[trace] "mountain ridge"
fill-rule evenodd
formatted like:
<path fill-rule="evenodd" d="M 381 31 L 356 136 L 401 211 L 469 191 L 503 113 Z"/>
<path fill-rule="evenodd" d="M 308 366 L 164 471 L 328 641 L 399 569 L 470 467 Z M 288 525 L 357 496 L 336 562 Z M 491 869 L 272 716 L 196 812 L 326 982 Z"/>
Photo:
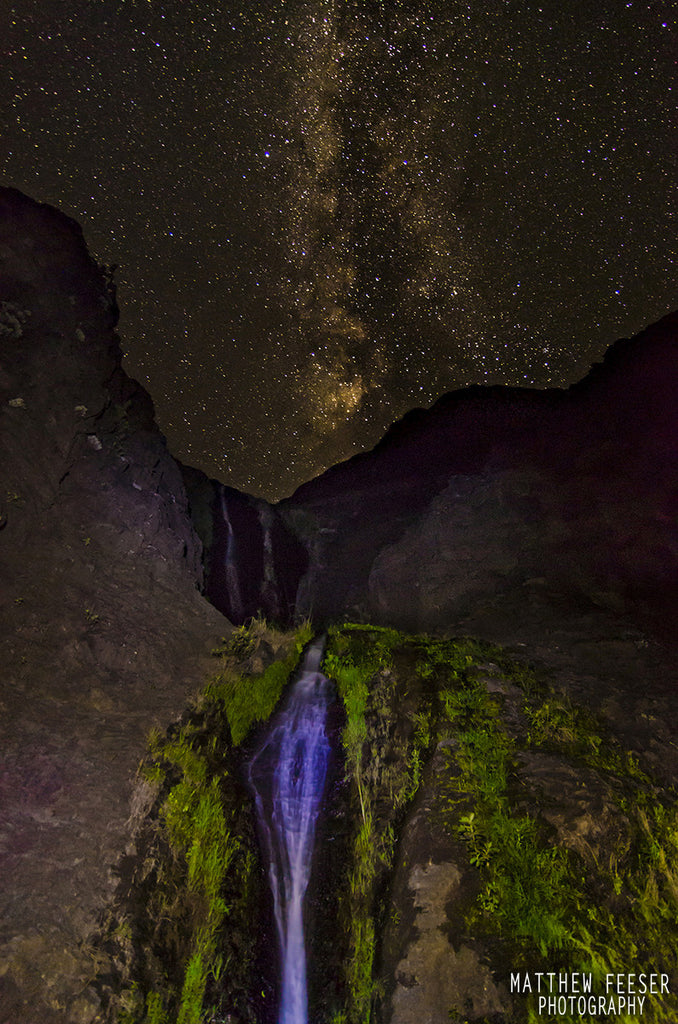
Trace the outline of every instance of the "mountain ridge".
<path fill-rule="evenodd" d="M 154 793 L 134 776 L 152 727 L 163 733 L 179 718 L 214 669 L 212 653 L 233 631 L 234 594 L 244 621 L 262 609 L 281 618 L 310 616 L 315 626 L 350 618 L 445 635 L 466 634 L 506 642 L 519 657 L 546 666 L 564 692 L 586 699 L 658 771 L 672 778 L 677 772 L 671 710 L 675 705 L 675 623 L 678 619 L 678 529 L 676 313 L 613 348 L 613 356 L 567 391 L 513 395 L 504 389 L 466 389 L 395 424 L 374 450 L 333 468 L 274 507 L 178 464 L 155 422 L 152 398 L 122 367 L 117 305 L 111 274 L 94 264 L 75 220 L 14 190 L 0 190 L 0 658 L 3 668 L 0 726 L 0 882 L 0 1020 L 20 1024 L 88 1024 L 101 1018 L 92 978 L 115 978 L 120 966 L 95 940 L 102 912 L 109 908 L 139 823 L 150 815 Z M 276 656 L 268 640 L 255 652 L 259 671 Z M 643 373 L 627 370 L 642 350 Z"/>

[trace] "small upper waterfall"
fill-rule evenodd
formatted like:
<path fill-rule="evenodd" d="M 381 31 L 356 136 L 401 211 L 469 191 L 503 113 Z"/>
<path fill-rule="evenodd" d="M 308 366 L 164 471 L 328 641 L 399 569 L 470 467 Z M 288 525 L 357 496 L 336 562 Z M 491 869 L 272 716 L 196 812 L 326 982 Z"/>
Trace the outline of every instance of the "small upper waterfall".
<path fill-rule="evenodd" d="M 225 489 L 221 490 L 221 504 L 223 519 L 226 526 L 228 539 L 226 548 L 224 569 L 225 573 L 228 595 L 230 601 L 231 613 L 235 621 L 240 622 L 244 619 L 244 610 L 239 581 L 235 536 L 229 513 Z"/>
<path fill-rule="evenodd" d="M 273 720 L 267 733 L 249 763 L 248 778 L 255 797 L 258 821 L 268 865 L 281 958 L 281 990 L 278 1024 L 307 1024 L 308 1017 L 303 910 L 303 901 L 310 875 L 316 823 L 323 793 L 330 751 L 326 727 L 331 688 L 327 679 L 318 671 L 324 640 L 314 642 L 307 650 L 299 676 L 282 708 Z"/>
<path fill-rule="evenodd" d="M 268 614 L 273 614 L 276 619 L 280 616 L 280 601 L 278 595 L 278 584 L 276 577 L 272 528 L 274 521 L 273 510 L 267 505 L 262 503 L 258 512 L 258 519 L 262 533 L 263 570 L 260 594 L 262 601 L 262 605 L 267 607 Z"/>

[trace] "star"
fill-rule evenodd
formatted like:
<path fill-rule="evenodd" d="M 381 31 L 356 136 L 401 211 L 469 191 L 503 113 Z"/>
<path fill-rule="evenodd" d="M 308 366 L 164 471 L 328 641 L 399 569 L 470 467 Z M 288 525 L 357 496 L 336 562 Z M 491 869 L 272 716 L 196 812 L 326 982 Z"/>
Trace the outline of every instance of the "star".
<path fill-rule="evenodd" d="M 285 6 L 266 1 L 230 11 L 203 4 L 63 0 L 57 10 L 41 0 L 27 0 L 0 13 L 2 96 L 6 98 L 6 128 L 0 140 L 1 179 L 79 219 L 92 252 L 102 264 L 116 264 L 125 368 L 149 389 L 172 452 L 225 483 L 274 500 L 354 451 L 373 445 L 393 420 L 450 390 L 472 384 L 564 386 L 581 377 L 618 336 L 633 334 L 675 306 L 675 213 L 673 24 L 665 6 L 582 0 L 575 19 L 556 2 L 469 5 L 461 0 L 362 5 L 344 0 Z"/>

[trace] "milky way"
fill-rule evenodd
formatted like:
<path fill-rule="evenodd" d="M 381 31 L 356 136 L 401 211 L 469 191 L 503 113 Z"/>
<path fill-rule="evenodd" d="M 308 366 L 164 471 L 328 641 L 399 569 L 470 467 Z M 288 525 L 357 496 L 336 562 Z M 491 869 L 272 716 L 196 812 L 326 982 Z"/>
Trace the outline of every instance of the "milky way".
<path fill-rule="evenodd" d="M 288 2 L 234 6 L 155 0 L 24 0 L 0 14 L 0 94 L 6 127 L 0 142 L 1 181 L 59 206 L 80 221 L 96 258 L 117 268 L 125 367 L 150 390 L 173 453 L 233 486 L 276 499 L 328 465 L 374 443 L 389 423 L 414 406 L 427 406 L 445 391 L 471 383 L 559 386 L 579 378 L 617 336 L 635 332 L 675 307 L 675 5 L 601 0 L 478 3 Z"/>

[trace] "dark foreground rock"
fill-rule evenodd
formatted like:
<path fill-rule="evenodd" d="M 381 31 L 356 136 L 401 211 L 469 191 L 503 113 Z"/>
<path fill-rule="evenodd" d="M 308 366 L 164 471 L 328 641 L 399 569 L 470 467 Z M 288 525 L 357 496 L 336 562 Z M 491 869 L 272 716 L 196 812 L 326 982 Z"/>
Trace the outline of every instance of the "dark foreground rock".
<path fill-rule="evenodd" d="M 128 841 L 132 778 L 151 725 L 166 725 L 204 679 L 210 646 L 230 626 L 198 592 L 202 582 L 201 546 L 190 521 L 182 476 L 155 424 L 151 399 L 121 368 L 112 282 L 89 258 L 79 227 L 72 220 L 9 189 L 0 191 L 0 661 L 2 668 L 0 731 L 0 1021 L 4 1024 L 47 1024 L 52 1021 L 91 1021 L 97 1011 L 89 981 L 104 968 L 88 945 L 100 908 L 109 900 L 116 881 L 110 870 Z"/>

